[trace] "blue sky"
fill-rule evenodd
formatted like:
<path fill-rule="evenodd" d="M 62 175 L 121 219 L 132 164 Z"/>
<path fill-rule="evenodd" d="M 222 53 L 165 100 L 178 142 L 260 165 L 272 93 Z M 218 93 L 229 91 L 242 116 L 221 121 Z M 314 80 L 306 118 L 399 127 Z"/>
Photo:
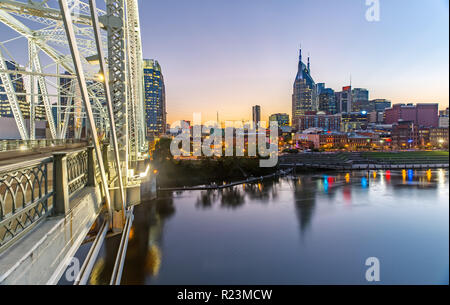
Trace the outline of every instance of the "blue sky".
<path fill-rule="evenodd" d="M 363 87 L 370 90 L 370 98 L 386 98 L 396 102 L 439 102 L 442 108 L 448 106 L 449 57 L 449 28 L 448 0 L 380 0 L 380 22 L 369 22 L 364 18 L 367 7 L 364 0 L 168 0 L 162 1 L 139 0 L 144 57 L 157 59 L 162 66 L 166 84 L 168 120 L 190 119 L 193 112 L 202 112 L 204 119 L 214 119 L 218 110 L 222 119 L 250 119 L 252 105 L 260 103 L 264 117 L 275 112 L 291 112 L 292 83 L 296 73 L 299 46 L 302 45 L 304 57 L 310 52 L 312 74 L 316 82 L 324 82 L 333 89 L 338 89 L 349 83 L 351 74 L 353 87 Z"/>

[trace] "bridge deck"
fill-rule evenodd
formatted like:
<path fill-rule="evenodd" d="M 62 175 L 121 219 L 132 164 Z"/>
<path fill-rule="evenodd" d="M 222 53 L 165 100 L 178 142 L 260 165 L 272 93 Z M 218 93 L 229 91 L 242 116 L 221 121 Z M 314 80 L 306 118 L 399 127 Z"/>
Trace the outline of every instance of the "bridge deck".
<path fill-rule="evenodd" d="M 70 201 L 70 211 L 66 216 L 51 217 L 47 217 L 30 232 L 0 255 L 0 285 L 7 284 L 56 284 L 68 264 L 68 260 L 72 257 L 81 244 L 89 230 L 94 223 L 101 209 L 101 198 L 99 189 L 94 187 L 87 187 L 74 194 Z"/>

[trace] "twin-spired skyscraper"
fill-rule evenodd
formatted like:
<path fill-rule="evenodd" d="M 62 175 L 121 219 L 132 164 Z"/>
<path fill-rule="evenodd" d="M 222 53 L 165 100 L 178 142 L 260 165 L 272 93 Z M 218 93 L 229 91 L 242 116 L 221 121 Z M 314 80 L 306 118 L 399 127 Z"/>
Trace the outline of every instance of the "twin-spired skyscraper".
<path fill-rule="evenodd" d="M 299 122 L 298 123 L 299 117 L 305 114 L 309 111 L 313 111 L 317 110 L 317 92 L 316 85 L 310 74 L 310 61 L 308 56 L 308 62 L 306 66 L 302 61 L 302 52 L 300 48 L 299 58 L 298 71 L 294 82 L 292 100 L 292 125 L 294 128 L 298 126 Z"/>
<path fill-rule="evenodd" d="M 143 65 L 144 85 L 145 118 L 147 130 L 147 138 L 153 138 L 158 137 L 166 132 L 166 112 L 165 89 L 163 76 L 160 64 L 156 60 L 150 59 L 144 59 Z"/>

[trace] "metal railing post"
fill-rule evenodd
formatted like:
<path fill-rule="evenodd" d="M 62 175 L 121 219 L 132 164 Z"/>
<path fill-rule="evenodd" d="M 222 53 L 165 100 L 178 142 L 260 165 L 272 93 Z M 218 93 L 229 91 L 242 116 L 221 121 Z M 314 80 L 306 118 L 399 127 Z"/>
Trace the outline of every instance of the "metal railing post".
<path fill-rule="evenodd" d="M 87 182 L 87 186 L 92 186 L 90 187 L 96 186 L 96 172 L 95 155 L 95 151 L 93 146 L 88 146 L 90 147 L 87 147 L 88 169 L 88 174 L 87 172 L 88 177 Z"/>
<path fill-rule="evenodd" d="M 53 174 L 54 196 L 54 202 L 53 213 L 56 215 L 65 215 L 69 210 L 69 198 L 67 164 L 67 153 L 63 152 L 53 153 Z"/>

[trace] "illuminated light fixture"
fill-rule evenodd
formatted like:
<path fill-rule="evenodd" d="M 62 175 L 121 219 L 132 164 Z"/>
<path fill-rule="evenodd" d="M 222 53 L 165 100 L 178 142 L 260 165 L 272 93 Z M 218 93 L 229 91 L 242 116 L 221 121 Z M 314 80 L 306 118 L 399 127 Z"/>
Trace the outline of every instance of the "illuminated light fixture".
<path fill-rule="evenodd" d="M 150 170 L 150 165 L 147 165 L 145 172 L 141 173 L 140 173 L 139 177 L 140 175 L 140 178 L 145 178 L 148 174 Z"/>
<path fill-rule="evenodd" d="M 100 73 L 96 75 L 97 79 L 101 82 L 103 82 L 105 79 L 104 75 Z"/>

